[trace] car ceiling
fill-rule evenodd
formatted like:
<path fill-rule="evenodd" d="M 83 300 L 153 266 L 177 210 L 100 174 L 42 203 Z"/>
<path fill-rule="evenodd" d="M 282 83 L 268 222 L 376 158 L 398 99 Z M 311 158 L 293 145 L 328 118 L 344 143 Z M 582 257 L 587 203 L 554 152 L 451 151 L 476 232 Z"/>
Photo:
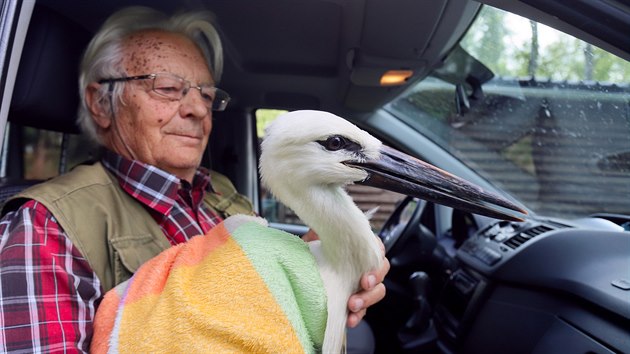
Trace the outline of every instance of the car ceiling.
<path fill-rule="evenodd" d="M 36 2 L 36 7 L 45 7 L 92 33 L 98 28 L 107 15 L 122 7 L 132 5 L 147 5 L 170 13 L 182 9 L 206 9 L 215 13 L 225 48 L 225 68 L 220 86 L 232 95 L 231 109 L 246 109 L 261 107 L 291 109 L 304 108 L 328 110 L 340 114 L 360 115 L 378 108 L 406 88 L 412 82 L 425 76 L 433 66 L 438 65 L 468 27 L 481 4 L 464 0 L 434 0 L 430 1 L 402 0 L 381 1 L 377 0 L 273 0 L 257 1 L 235 0 L 204 0 L 174 1 L 170 0 L 102 1 L 43 0 Z M 386 70 L 413 69 L 413 75 L 406 85 L 387 87 L 378 86 L 380 77 Z"/>
<path fill-rule="evenodd" d="M 414 82 L 425 77 L 433 68 L 440 66 L 448 53 L 466 31 L 481 6 L 479 2 L 467 0 L 351 0 L 191 0 L 183 1 L 161 0 L 111 0 L 105 1 L 39 0 L 35 5 L 75 24 L 86 33 L 74 35 L 65 42 L 87 38 L 95 32 L 108 15 L 120 8 L 132 5 L 145 5 L 170 13 L 183 9 L 205 9 L 215 13 L 225 49 L 225 68 L 220 86 L 232 95 L 229 110 L 246 111 L 253 108 L 322 109 L 355 119 L 369 114 L 399 94 Z M 517 12 L 558 27 L 628 58 L 630 52 L 626 33 L 630 32 L 627 7 L 616 0 L 578 1 L 583 6 L 588 2 L 592 20 L 577 29 L 570 24 L 581 21 L 578 15 L 570 17 L 563 12 L 562 1 L 512 0 L 483 0 L 491 5 Z M 379 80 L 384 71 L 401 69 L 412 70 L 413 75 L 404 85 L 380 87 Z M 612 9 L 616 11 L 616 27 L 602 25 Z M 537 9 L 544 6 L 547 12 L 552 2 L 562 16 L 542 12 Z M 617 33 L 622 31 L 625 41 L 619 42 Z M 76 85 L 76 78 L 68 78 L 69 84 Z M 76 56 L 65 61 L 79 61 Z"/>

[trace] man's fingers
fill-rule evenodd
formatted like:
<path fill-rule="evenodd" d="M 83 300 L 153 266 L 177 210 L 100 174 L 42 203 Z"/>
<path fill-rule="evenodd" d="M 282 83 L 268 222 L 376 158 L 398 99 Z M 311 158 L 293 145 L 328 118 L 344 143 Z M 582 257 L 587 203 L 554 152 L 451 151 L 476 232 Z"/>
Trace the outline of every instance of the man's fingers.
<path fill-rule="evenodd" d="M 368 291 L 364 292 L 360 294 L 364 304 L 364 308 L 367 308 L 375 304 L 380 301 L 385 297 L 386 293 L 386 289 L 384 283 L 378 283 L 375 287 Z"/>
<path fill-rule="evenodd" d="M 352 328 L 356 326 L 366 314 L 366 309 L 383 299 L 385 297 L 386 291 L 384 284 L 380 283 L 370 290 L 363 291 L 357 294 L 351 296 L 348 303 L 348 307 L 351 311 L 348 315 L 347 326 Z"/>
<path fill-rule="evenodd" d="M 370 290 L 365 290 L 351 296 L 348 302 L 348 307 L 351 312 L 357 313 L 373 305 L 381 300 L 385 297 L 386 291 L 384 284 L 380 283 L 374 287 Z"/>
<path fill-rule="evenodd" d="M 356 327 L 365 315 L 367 310 L 363 310 L 357 313 L 351 313 L 348 315 L 347 322 L 347 327 L 352 328 Z"/>
<path fill-rule="evenodd" d="M 371 289 L 378 284 L 382 283 L 390 268 L 390 264 L 388 259 L 384 257 L 383 259 L 383 263 L 380 269 L 375 270 L 362 276 L 361 281 L 361 285 L 362 289 L 367 290 Z"/>

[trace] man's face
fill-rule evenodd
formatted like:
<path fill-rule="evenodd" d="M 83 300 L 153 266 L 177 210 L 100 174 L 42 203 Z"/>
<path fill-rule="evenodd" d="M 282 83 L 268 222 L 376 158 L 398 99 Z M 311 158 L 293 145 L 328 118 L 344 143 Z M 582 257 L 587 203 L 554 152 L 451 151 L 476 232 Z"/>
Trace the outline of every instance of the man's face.
<path fill-rule="evenodd" d="M 114 131 L 115 127 L 109 128 L 110 147 L 124 156 L 137 159 L 160 168 L 187 180 L 191 181 L 195 171 L 199 165 L 212 127 L 212 112 L 203 101 L 199 90 L 191 88 L 181 100 L 170 100 L 159 95 L 152 91 L 152 79 L 125 82 L 123 95 L 115 120 L 119 134 Z M 123 64 L 128 76 L 144 75 L 155 73 L 168 73 L 176 75 L 191 82 L 193 86 L 213 83 L 213 78 L 198 47 L 184 36 L 158 31 L 147 31 L 132 35 L 125 41 Z"/>

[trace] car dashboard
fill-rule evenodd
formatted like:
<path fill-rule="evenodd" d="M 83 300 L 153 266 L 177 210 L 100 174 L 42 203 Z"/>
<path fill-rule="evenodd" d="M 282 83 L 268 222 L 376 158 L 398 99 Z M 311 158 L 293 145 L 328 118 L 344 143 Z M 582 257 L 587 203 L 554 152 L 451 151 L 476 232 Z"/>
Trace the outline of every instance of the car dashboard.
<path fill-rule="evenodd" d="M 630 348 L 630 234 L 619 225 L 603 218 L 589 218 L 571 222 L 533 218 L 523 222 L 497 221 L 479 230 L 459 247 L 456 254 L 458 265 L 453 271 L 440 292 L 433 313 L 433 323 L 438 334 L 438 343 L 442 352 L 485 353 L 516 352 L 528 353 L 591 352 L 598 353 L 627 352 Z"/>

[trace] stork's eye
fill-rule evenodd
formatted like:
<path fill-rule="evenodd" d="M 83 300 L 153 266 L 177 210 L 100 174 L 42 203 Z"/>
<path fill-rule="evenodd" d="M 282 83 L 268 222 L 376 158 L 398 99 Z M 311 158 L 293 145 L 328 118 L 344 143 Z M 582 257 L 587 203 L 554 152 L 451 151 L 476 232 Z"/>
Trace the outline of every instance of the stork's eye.
<path fill-rule="evenodd" d="M 332 151 L 336 151 L 342 149 L 346 145 L 346 141 L 343 137 L 337 136 L 331 136 L 325 141 L 325 145 L 324 145 L 326 149 Z"/>
<path fill-rule="evenodd" d="M 344 149 L 347 149 L 349 145 L 353 143 L 344 137 L 339 135 L 333 135 L 324 140 L 316 141 L 322 146 L 329 151 L 336 151 Z"/>
<path fill-rule="evenodd" d="M 361 146 L 359 144 L 340 135 L 332 135 L 325 140 L 321 140 L 316 142 L 323 146 L 326 150 L 331 151 L 338 151 L 343 149 L 356 152 L 361 150 Z"/>

